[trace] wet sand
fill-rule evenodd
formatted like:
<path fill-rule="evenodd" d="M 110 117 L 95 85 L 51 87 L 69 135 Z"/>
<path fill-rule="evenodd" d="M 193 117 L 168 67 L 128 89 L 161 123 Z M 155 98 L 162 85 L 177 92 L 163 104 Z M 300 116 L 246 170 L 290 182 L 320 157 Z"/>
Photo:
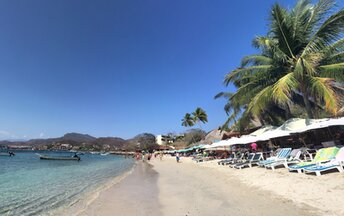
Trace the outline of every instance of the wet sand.
<path fill-rule="evenodd" d="M 157 216 L 161 215 L 158 197 L 159 191 L 158 192 L 157 182 L 158 176 L 157 172 L 152 169 L 152 165 L 145 163 L 139 162 L 136 166 L 131 174 L 117 184 L 106 190 L 100 193 L 99 197 L 94 200 L 88 207 L 78 214 L 81 216 L 111 216 L 115 215 L 126 216 L 133 216 L 142 215 Z"/>

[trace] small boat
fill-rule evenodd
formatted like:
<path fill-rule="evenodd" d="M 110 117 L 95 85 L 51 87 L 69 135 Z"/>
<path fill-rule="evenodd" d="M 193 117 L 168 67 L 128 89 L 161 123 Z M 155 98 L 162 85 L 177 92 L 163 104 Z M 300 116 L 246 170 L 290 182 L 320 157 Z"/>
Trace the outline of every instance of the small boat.
<path fill-rule="evenodd" d="M 51 156 L 43 155 L 36 153 L 36 155 L 38 155 L 40 159 L 47 160 L 69 160 L 80 161 L 80 157 L 76 156 L 78 157 L 72 156 Z"/>
<path fill-rule="evenodd" d="M 108 153 L 101 153 L 102 156 L 105 156 L 111 154 L 107 152 Z"/>
<path fill-rule="evenodd" d="M 0 156 L 7 156 L 12 157 L 10 156 L 14 156 L 16 155 L 12 152 L 0 152 Z"/>

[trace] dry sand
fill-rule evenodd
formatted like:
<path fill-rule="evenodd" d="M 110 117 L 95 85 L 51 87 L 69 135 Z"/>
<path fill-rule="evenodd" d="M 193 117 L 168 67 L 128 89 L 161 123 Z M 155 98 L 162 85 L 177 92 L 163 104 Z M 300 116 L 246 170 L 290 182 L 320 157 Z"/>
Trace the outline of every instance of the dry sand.
<path fill-rule="evenodd" d="M 258 188 L 250 187 L 245 184 L 241 183 L 239 178 L 234 176 L 224 174 L 217 169 L 206 167 L 184 158 L 182 158 L 182 163 L 177 164 L 173 158 L 166 158 L 162 161 L 157 160 L 152 161 L 153 167 L 159 174 L 158 182 L 159 194 L 159 198 L 162 208 L 163 215 L 172 216 L 192 216 L 221 215 L 225 216 L 230 215 L 259 215 L 263 216 L 294 215 L 320 215 L 317 209 L 313 209 L 306 205 L 301 205 L 267 191 L 259 190 Z M 227 172 L 231 174 L 232 170 L 227 166 Z"/>
<path fill-rule="evenodd" d="M 340 173 L 331 173 L 319 177 L 294 173 L 290 173 L 285 169 L 279 169 L 273 171 L 255 167 L 239 170 L 217 165 L 216 160 L 202 163 L 196 163 L 189 158 L 182 158 L 182 163 L 177 163 L 173 158 L 165 157 L 162 162 L 158 159 L 153 159 L 150 164 L 139 162 L 133 172 L 122 181 L 101 193 L 80 215 L 99 215 L 103 216 L 112 215 L 130 216 L 135 215 L 146 216 L 205 216 L 214 215 L 218 216 L 239 215 L 269 216 L 288 215 L 344 215 L 344 175 Z"/>
<path fill-rule="evenodd" d="M 296 172 L 290 172 L 284 168 L 279 168 L 274 171 L 256 167 L 239 170 L 233 169 L 226 166 L 218 166 L 217 160 L 196 164 L 202 168 L 214 169 L 229 179 L 235 179 L 252 188 L 254 188 L 262 193 L 271 192 L 274 197 L 278 197 L 290 200 L 299 205 L 307 205 L 315 209 L 322 215 L 344 215 L 344 173 L 340 173 L 336 170 L 318 177 L 310 174 L 299 174 Z M 183 159 L 185 163 L 195 163 L 188 158 Z"/>

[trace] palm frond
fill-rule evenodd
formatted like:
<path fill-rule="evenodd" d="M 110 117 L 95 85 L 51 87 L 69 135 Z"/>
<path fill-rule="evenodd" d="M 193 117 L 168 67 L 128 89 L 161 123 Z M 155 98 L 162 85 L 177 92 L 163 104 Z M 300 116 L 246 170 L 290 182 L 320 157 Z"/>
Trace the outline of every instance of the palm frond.
<path fill-rule="evenodd" d="M 208 122 L 207 116 L 206 112 L 202 109 L 203 108 L 197 107 L 195 111 L 192 113 L 194 121 L 196 122 L 200 122 L 204 123 Z"/>
<path fill-rule="evenodd" d="M 267 108 L 269 104 L 272 100 L 272 93 L 273 91 L 272 86 L 268 86 L 258 93 L 251 101 L 248 105 L 247 111 L 252 112 L 253 115 L 259 115 L 259 113 Z"/>
<path fill-rule="evenodd" d="M 270 65 L 272 63 L 272 59 L 266 56 L 262 55 L 250 55 L 245 57 L 244 57 L 241 62 L 241 67 L 244 67 L 250 65 L 250 64 L 255 65 Z"/>
<path fill-rule="evenodd" d="M 246 75 L 249 75 L 258 71 L 265 71 L 272 67 L 270 66 L 272 65 L 260 65 L 256 66 L 252 66 L 245 68 L 239 68 L 229 73 L 225 76 L 224 83 L 227 87 L 228 84 L 236 79 L 240 79 L 242 77 Z"/>
<path fill-rule="evenodd" d="M 252 42 L 252 46 L 256 48 L 257 49 L 263 50 L 267 49 L 271 49 L 275 44 L 276 46 L 277 41 L 272 38 L 263 36 L 258 36 L 254 38 Z"/>
<path fill-rule="evenodd" d="M 292 41 L 293 41 L 291 28 L 288 17 L 289 16 L 287 10 L 283 8 L 278 4 L 275 4 L 272 9 L 272 20 L 273 20 L 271 28 L 273 33 L 276 35 L 279 40 L 279 47 L 281 47 L 284 52 L 288 54 L 291 58 L 295 58 L 295 56 L 292 49 Z"/>
<path fill-rule="evenodd" d="M 281 104 L 283 105 L 288 103 L 291 102 L 291 95 L 292 91 L 298 87 L 298 82 L 296 78 L 295 79 L 295 74 L 292 72 L 290 72 L 276 82 L 275 85 L 272 86 L 272 96 L 274 100 L 275 101 L 279 104 Z"/>
<path fill-rule="evenodd" d="M 332 9 L 335 5 L 335 1 L 333 0 L 319 0 L 315 6 L 312 9 L 311 17 L 310 18 L 307 25 L 303 27 L 306 28 L 306 29 L 314 27 L 316 24 L 322 22 L 327 16 Z"/>
<path fill-rule="evenodd" d="M 303 56 L 311 52 L 318 52 L 322 50 L 328 45 L 332 42 L 338 39 L 342 36 L 344 28 L 344 9 L 341 9 L 341 10 L 329 17 L 319 28 L 314 34 L 305 48 L 301 56 Z"/>
<path fill-rule="evenodd" d="M 306 26 L 308 26 L 311 19 L 314 14 L 312 10 L 311 0 L 299 0 L 295 6 L 290 13 L 292 21 L 292 36 L 294 41 L 299 40 L 301 41 L 304 39 L 308 38 L 308 36 L 311 32 L 309 30 Z M 294 42 L 292 43 L 295 44 Z"/>
<path fill-rule="evenodd" d="M 340 39 L 325 47 L 324 48 L 321 52 L 324 53 L 325 56 L 330 55 L 332 55 L 336 53 L 336 52 L 340 52 L 344 51 L 344 38 Z"/>
<path fill-rule="evenodd" d="M 215 98 L 213 99 L 224 98 L 228 99 L 232 97 L 233 93 L 227 92 L 221 92 L 217 94 L 213 97 Z"/>
<path fill-rule="evenodd" d="M 321 77 L 325 77 L 332 78 L 339 82 L 344 82 L 344 62 L 340 63 L 327 65 L 323 65 L 319 66 L 320 74 Z"/>
<path fill-rule="evenodd" d="M 192 117 L 190 113 L 186 113 L 184 117 L 181 121 L 182 121 L 182 126 L 187 127 L 192 127 L 194 124 L 195 123 L 193 118 Z"/>
<path fill-rule="evenodd" d="M 337 63 L 344 62 L 344 52 L 337 52 L 334 54 L 326 56 L 321 62 L 323 63 L 321 65 L 333 64 Z"/>
<path fill-rule="evenodd" d="M 326 110 L 334 114 L 336 114 L 337 110 L 337 98 L 332 86 L 331 85 L 332 80 L 328 78 L 310 77 L 308 77 L 309 86 L 311 86 L 311 93 L 316 96 L 318 97 L 324 102 Z"/>

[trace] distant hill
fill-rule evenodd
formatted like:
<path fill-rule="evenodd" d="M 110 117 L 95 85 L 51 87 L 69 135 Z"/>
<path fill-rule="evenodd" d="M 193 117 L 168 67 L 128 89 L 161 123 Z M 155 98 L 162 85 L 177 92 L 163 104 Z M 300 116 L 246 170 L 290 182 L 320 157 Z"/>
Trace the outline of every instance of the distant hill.
<path fill-rule="evenodd" d="M 73 133 L 68 133 L 63 136 L 58 138 L 38 139 L 33 139 L 26 141 L 0 141 L 0 146 L 5 146 L 3 147 L 10 146 L 14 147 L 17 146 L 28 146 L 37 149 L 61 149 L 61 144 L 69 144 L 71 149 L 92 150 L 113 150 L 124 149 L 124 150 L 128 149 L 132 150 L 133 146 L 126 140 L 116 137 L 102 137 L 98 138 L 91 136 L 87 134 Z"/>
<path fill-rule="evenodd" d="M 97 138 L 94 137 L 87 134 L 72 133 L 68 133 L 66 134 L 62 137 L 59 139 L 66 140 L 71 140 L 77 142 L 91 142 L 97 139 Z"/>
<path fill-rule="evenodd" d="M 101 137 L 92 141 L 91 144 L 96 145 L 109 145 L 111 147 L 115 147 L 120 149 L 128 147 L 126 146 L 129 143 L 125 140 L 121 138 L 115 137 Z"/>

